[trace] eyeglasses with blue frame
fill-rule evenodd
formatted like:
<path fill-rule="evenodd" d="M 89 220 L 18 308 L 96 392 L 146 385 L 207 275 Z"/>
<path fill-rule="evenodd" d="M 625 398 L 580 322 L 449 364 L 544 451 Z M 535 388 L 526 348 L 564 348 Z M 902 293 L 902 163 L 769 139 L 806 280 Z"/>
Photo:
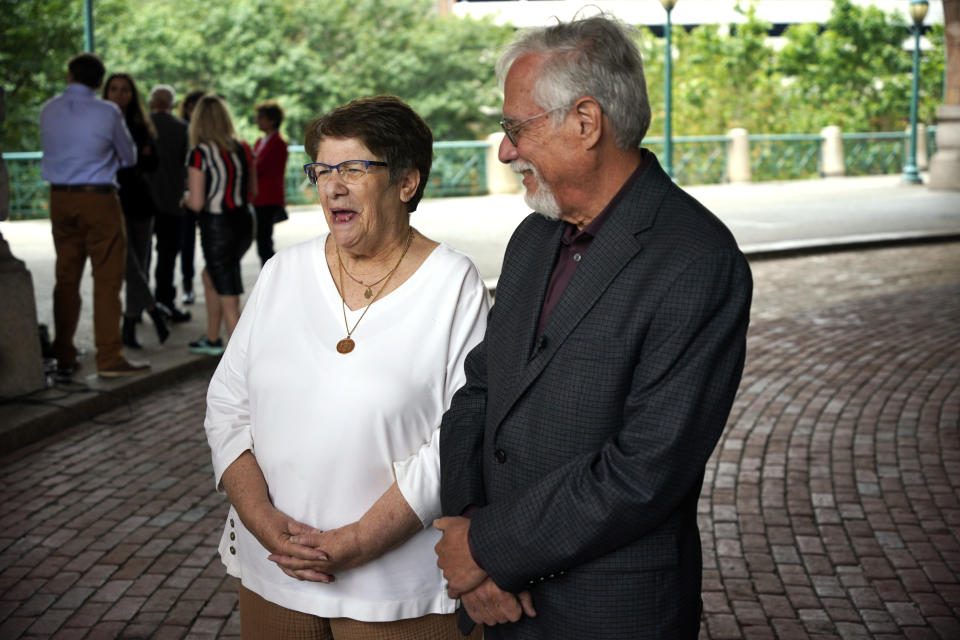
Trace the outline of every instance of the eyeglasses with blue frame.
<path fill-rule="evenodd" d="M 367 174 L 372 166 L 388 167 L 388 163 L 380 161 L 358 160 L 348 160 L 334 165 L 317 162 L 310 163 L 303 165 L 303 170 L 312 184 L 324 183 L 336 171 L 345 183 L 352 184 L 360 182 Z"/>

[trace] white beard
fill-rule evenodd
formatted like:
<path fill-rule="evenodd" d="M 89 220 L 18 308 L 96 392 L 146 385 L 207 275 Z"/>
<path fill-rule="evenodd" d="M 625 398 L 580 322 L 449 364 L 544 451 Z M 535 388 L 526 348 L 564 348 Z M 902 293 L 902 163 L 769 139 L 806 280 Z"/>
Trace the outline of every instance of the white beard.
<path fill-rule="evenodd" d="M 526 189 L 524 196 L 525 203 L 536 212 L 550 219 L 555 220 L 560 218 L 561 210 L 554 194 L 550 188 L 543 180 L 536 169 L 530 163 L 520 160 L 515 160 L 510 163 L 511 170 L 519 174 L 525 171 L 530 171 L 536 183 L 536 189 L 533 193 Z"/>

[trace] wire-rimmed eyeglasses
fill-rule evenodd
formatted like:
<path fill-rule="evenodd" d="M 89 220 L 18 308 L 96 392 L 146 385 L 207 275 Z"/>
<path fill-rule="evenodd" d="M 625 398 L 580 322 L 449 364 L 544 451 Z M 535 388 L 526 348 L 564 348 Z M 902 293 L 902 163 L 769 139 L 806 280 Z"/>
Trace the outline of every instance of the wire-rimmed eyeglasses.
<path fill-rule="evenodd" d="M 380 161 L 356 160 L 348 160 L 334 165 L 317 162 L 310 163 L 303 165 L 303 169 L 310 182 L 315 185 L 319 182 L 324 182 L 336 171 L 344 182 L 351 184 L 359 182 L 366 176 L 372 166 L 388 167 L 388 163 Z"/>
<path fill-rule="evenodd" d="M 516 136 L 524 125 L 534 120 L 553 112 L 567 107 L 555 107 L 530 117 L 518 122 L 512 122 L 507 118 L 502 119 L 499 123 L 512 145 L 517 147 L 518 141 Z"/>

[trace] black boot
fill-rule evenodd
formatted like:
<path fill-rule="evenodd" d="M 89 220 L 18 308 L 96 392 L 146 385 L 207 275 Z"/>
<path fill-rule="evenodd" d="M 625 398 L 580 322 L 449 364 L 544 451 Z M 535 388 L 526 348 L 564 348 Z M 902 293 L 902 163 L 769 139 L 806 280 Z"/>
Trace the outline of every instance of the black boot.
<path fill-rule="evenodd" d="M 156 305 L 152 308 L 147 310 L 147 312 L 155 326 L 159 342 L 163 344 L 169 336 L 170 332 L 166 324 L 165 317 L 158 307 L 160 305 Z"/>
<path fill-rule="evenodd" d="M 125 316 L 123 317 L 122 332 L 122 342 L 126 347 L 134 349 L 141 349 L 142 345 L 138 341 L 136 335 L 136 317 Z"/>

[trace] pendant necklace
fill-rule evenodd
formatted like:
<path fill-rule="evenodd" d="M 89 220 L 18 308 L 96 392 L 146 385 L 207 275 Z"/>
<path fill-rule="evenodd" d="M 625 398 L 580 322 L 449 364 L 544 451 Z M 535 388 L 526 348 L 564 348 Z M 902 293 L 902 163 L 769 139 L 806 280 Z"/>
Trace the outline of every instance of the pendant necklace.
<path fill-rule="evenodd" d="M 368 284 L 353 276 L 346 268 L 342 266 L 342 262 L 339 250 L 339 246 L 336 247 L 338 256 L 338 260 L 341 260 L 341 266 L 344 272 L 350 279 L 364 287 L 365 287 L 364 296 L 365 298 L 370 299 L 373 295 L 372 287 L 384 281 L 392 272 L 389 273 L 377 280 Z"/>
<path fill-rule="evenodd" d="M 344 268 L 338 246 L 337 251 L 341 302 L 344 321 L 347 336 L 339 341 L 336 346 L 337 351 L 342 354 L 347 354 L 353 351 L 355 347 L 355 343 L 351 336 L 371 306 L 379 297 L 389 283 L 392 276 L 397 270 L 411 245 L 413 236 L 413 229 L 410 228 L 404 249 L 398 261 L 391 271 L 383 278 L 369 285 L 363 283 L 350 276 L 356 282 L 367 287 L 364 295 L 368 298 L 373 297 L 351 329 L 347 320 L 343 281 Z M 385 283 L 373 296 L 370 288 L 381 281 Z"/>

